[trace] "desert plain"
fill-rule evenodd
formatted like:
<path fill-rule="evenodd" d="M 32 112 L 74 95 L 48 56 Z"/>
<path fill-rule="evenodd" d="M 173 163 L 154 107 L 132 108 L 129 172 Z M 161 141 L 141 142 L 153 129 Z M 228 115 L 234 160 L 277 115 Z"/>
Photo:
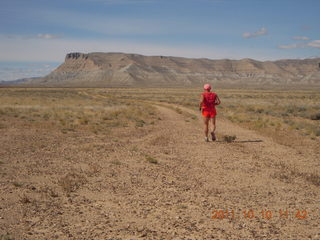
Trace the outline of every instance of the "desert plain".
<path fill-rule="evenodd" d="M 269 90 L 215 89 L 223 103 L 217 107 L 217 141 L 204 142 L 202 117 L 198 109 L 201 88 L 10 88 L 2 87 L 0 94 L 0 240 L 22 239 L 31 240 L 55 239 L 94 240 L 139 239 L 284 239 L 320 239 L 320 94 L 318 90 Z"/>

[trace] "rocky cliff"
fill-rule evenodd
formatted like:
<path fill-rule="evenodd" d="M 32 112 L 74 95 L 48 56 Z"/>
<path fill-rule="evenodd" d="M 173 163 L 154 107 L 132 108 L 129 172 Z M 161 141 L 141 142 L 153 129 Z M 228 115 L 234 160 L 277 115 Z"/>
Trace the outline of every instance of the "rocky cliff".
<path fill-rule="evenodd" d="M 200 59 L 193 59 L 177 57 L 157 56 L 145 56 L 136 54 L 114 53 L 91 53 L 87 54 L 79 53 L 70 53 L 66 55 L 65 62 L 44 78 L 30 81 L 22 83 L 26 85 L 57 87 L 167 87 L 174 87 L 179 86 L 183 87 L 198 86 L 206 82 L 221 86 L 226 85 L 254 85 L 258 86 L 265 85 L 320 85 L 320 58 L 297 60 L 259 61 L 250 59 L 234 60 L 224 59 L 220 60 Z"/>

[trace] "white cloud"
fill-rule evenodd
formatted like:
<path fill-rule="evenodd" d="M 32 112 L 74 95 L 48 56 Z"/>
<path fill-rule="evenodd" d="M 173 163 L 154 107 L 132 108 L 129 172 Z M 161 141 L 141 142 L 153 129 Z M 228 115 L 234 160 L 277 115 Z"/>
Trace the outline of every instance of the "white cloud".
<path fill-rule="evenodd" d="M 311 39 L 305 36 L 294 36 L 293 39 L 296 40 L 306 40 L 304 41 L 309 40 Z"/>
<path fill-rule="evenodd" d="M 45 39 L 54 39 L 62 37 L 60 35 L 48 34 L 49 33 L 43 34 L 40 33 L 36 35 L 36 38 Z"/>
<path fill-rule="evenodd" d="M 266 28 L 262 27 L 261 29 L 253 33 L 248 32 L 244 32 L 242 35 L 243 38 L 254 38 L 259 36 L 266 35 L 268 32 Z"/>
<path fill-rule="evenodd" d="M 306 43 L 296 43 L 285 45 L 279 45 L 278 48 L 283 49 L 287 49 L 304 48 L 311 47 L 316 48 L 320 48 L 320 40 L 316 40 Z"/>
<path fill-rule="evenodd" d="M 320 40 L 316 40 L 312 41 L 307 44 L 309 47 L 320 48 Z"/>
<path fill-rule="evenodd" d="M 292 43 L 294 44 L 283 45 L 279 45 L 278 48 L 283 49 L 289 49 L 302 48 L 306 47 L 306 44 L 302 43 Z"/>
<path fill-rule="evenodd" d="M 13 34 L 7 35 L 2 35 L 4 38 L 4 36 L 9 39 L 57 39 L 62 37 L 62 35 L 58 35 L 46 33 L 45 34 L 39 33 L 40 34 L 32 35 L 11 35 Z"/>

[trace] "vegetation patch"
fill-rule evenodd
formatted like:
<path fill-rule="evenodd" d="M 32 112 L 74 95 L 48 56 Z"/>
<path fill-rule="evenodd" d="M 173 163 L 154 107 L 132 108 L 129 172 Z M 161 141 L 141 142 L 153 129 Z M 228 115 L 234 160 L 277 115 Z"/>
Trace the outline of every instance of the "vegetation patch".
<path fill-rule="evenodd" d="M 157 109 L 152 105 L 139 101 L 133 100 L 127 97 L 120 97 L 115 93 L 102 94 L 99 90 L 92 90 L 88 89 L 80 91 L 73 89 L 58 89 L 54 90 L 46 89 L 39 89 L 35 90 L 27 89 L 10 89 L 2 88 L 0 94 L 1 98 L 0 115 L 4 121 L 8 122 L 12 121 L 23 124 L 28 123 L 29 127 L 49 129 L 54 129 L 59 131 L 64 134 L 76 131 L 87 131 L 96 134 L 102 134 L 106 135 L 110 134 L 110 129 L 134 126 L 139 127 L 156 124 L 158 117 Z M 0 129 L 8 127 L 0 122 Z"/>
<path fill-rule="evenodd" d="M 13 184 L 14 186 L 19 188 L 23 186 L 23 184 L 19 182 L 13 182 Z"/>
<path fill-rule="evenodd" d="M 320 120 L 320 113 L 315 114 L 311 115 L 310 119 L 313 120 Z"/>
<path fill-rule="evenodd" d="M 148 155 L 146 155 L 145 158 L 147 161 L 148 162 L 154 164 L 158 164 L 158 160 L 155 158 Z"/>
<path fill-rule="evenodd" d="M 20 200 L 21 203 L 26 204 L 31 203 L 32 202 L 30 198 L 26 195 L 23 195 Z"/>
<path fill-rule="evenodd" d="M 110 162 L 114 165 L 121 165 L 121 162 L 118 160 L 113 160 Z"/>
<path fill-rule="evenodd" d="M 229 135 L 225 135 L 223 138 L 225 142 L 230 143 L 235 141 L 236 137 L 235 135 L 231 136 Z"/>
<path fill-rule="evenodd" d="M 60 179 L 58 183 L 66 193 L 69 193 L 74 192 L 87 182 L 87 179 L 82 174 L 76 173 L 69 173 Z"/>
<path fill-rule="evenodd" d="M 0 240 L 14 240 L 14 238 L 8 233 L 6 234 L 1 234 L 0 236 Z"/>

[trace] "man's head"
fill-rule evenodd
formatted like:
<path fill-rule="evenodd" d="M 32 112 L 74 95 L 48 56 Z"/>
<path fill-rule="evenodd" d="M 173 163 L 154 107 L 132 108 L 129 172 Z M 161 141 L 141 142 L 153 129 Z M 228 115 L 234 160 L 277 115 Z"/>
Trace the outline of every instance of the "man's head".
<path fill-rule="evenodd" d="M 210 91 L 211 89 L 211 85 L 209 84 L 205 84 L 204 86 L 204 90 Z"/>

